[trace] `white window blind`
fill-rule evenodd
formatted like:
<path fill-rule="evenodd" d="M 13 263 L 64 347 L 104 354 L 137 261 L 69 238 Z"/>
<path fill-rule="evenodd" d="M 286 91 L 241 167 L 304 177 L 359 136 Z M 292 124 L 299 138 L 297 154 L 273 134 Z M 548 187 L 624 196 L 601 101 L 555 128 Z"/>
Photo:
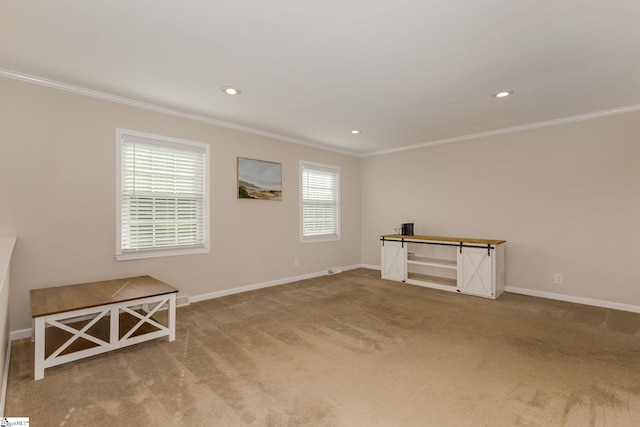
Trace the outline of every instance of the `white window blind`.
<path fill-rule="evenodd" d="M 129 258 L 126 254 L 137 254 L 136 258 L 150 256 L 161 256 L 184 253 L 185 250 L 195 250 L 188 253 L 208 251 L 208 145 L 131 132 L 119 131 L 120 184 L 119 189 L 119 244 L 116 255 L 123 259 Z"/>
<path fill-rule="evenodd" d="M 301 237 L 302 241 L 335 240 L 340 239 L 340 209 L 339 180 L 340 170 L 336 167 L 306 162 L 301 162 Z"/>

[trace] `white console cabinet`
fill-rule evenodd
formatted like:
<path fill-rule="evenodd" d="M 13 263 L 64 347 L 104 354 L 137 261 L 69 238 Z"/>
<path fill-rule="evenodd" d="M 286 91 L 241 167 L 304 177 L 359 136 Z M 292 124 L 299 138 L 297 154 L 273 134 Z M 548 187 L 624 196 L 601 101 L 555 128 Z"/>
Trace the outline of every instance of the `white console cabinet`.
<path fill-rule="evenodd" d="M 381 278 L 438 289 L 474 295 L 494 299 L 498 298 L 504 290 L 504 240 L 475 239 L 434 236 L 406 236 L 394 234 L 381 236 Z"/>

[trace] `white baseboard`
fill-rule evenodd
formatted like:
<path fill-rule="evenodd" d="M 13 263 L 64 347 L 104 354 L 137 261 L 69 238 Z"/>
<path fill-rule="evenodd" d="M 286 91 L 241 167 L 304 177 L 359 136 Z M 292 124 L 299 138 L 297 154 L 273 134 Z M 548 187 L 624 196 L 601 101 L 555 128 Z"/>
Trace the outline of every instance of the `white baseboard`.
<path fill-rule="evenodd" d="M 640 313 L 640 306 L 625 304 L 602 300 L 593 299 L 569 295 L 548 292 L 516 287 L 506 286 L 504 291 L 514 293 L 543 298 L 556 300 L 593 306 L 631 312 Z"/>
<path fill-rule="evenodd" d="M 190 297 L 188 302 L 193 303 L 226 296 L 240 293 L 265 288 L 285 284 L 297 281 L 328 275 L 328 271 L 324 269 L 324 271 L 312 273 L 265 282 L 238 287 Z M 360 264 L 343 267 L 339 267 L 342 271 L 346 271 L 362 267 Z"/>
<path fill-rule="evenodd" d="M 188 305 L 192 303 L 225 296 L 284 284 L 306 279 L 318 277 L 328 274 L 327 270 L 319 272 L 313 273 L 254 284 L 205 294 L 194 296 L 180 296 L 178 307 Z M 19 330 L 10 332 L 10 341 L 32 337 L 32 328 Z M 342 271 L 346 271 L 362 267 L 361 264 L 340 267 Z"/>
<path fill-rule="evenodd" d="M 10 332 L 10 341 L 14 341 L 20 339 L 26 338 L 30 338 L 32 335 L 32 329 L 30 328 L 26 328 L 28 329 L 24 329 Z"/>
<path fill-rule="evenodd" d="M 505 286 L 505 291 L 512 293 L 568 302 L 599 307 L 637 313 L 640 313 L 640 306 L 619 303 L 603 300 L 599 300 L 582 297 L 563 294 L 560 294 L 524 288 Z M 363 264 L 359 267 L 372 269 L 381 270 L 381 266 L 369 265 Z"/>
<path fill-rule="evenodd" d="M 506 286 L 504 291 L 518 294 L 563 301 L 631 312 L 640 313 L 640 306 L 619 303 L 601 300 L 592 299 L 581 297 L 522 288 Z M 297 281 L 323 276 L 329 274 L 325 271 L 317 272 L 249 285 L 214 292 L 195 296 L 188 297 L 188 303 L 183 301 L 183 305 L 240 293 L 263 288 L 281 285 Z M 19 330 L 10 332 L 10 341 L 32 337 L 32 332 L 31 328 Z M 354 265 L 341 267 L 342 271 L 347 271 L 359 268 L 364 268 L 376 270 L 381 270 L 380 266 L 364 264 L 358 264 Z"/>
<path fill-rule="evenodd" d="M 504 291 L 513 293 L 580 304 L 631 312 L 640 313 L 640 306 L 632 305 L 568 295 L 535 290 L 531 289 L 506 286 Z M 188 300 L 191 302 L 196 302 L 244 292 L 279 285 L 316 277 L 327 275 L 326 271 L 314 273 L 277 280 L 239 287 L 192 297 Z M 381 266 L 365 264 L 359 264 L 340 268 L 344 271 L 360 268 L 364 268 L 376 270 L 381 270 Z"/>

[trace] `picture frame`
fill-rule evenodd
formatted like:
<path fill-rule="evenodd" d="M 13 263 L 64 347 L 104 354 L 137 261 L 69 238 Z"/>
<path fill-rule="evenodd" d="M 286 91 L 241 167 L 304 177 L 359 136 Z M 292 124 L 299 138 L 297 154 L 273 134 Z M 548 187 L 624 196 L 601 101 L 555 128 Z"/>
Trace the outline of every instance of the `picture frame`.
<path fill-rule="evenodd" d="M 282 201 L 282 164 L 275 162 L 254 159 L 241 157 L 237 157 L 237 199 L 244 199 L 267 200 Z"/>

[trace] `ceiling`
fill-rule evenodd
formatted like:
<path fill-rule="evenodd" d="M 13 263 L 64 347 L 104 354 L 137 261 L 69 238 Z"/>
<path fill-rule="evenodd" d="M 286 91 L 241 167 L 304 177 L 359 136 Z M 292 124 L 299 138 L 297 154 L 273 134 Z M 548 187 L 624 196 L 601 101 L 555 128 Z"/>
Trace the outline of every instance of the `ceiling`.
<path fill-rule="evenodd" d="M 640 1 L 636 0 L 536 0 L 317 0 L 138 0 L 134 1 L 68 0 L 1 0 L 0 5 L 0 67 L 1 75 L 71 88 L 83 88 L 184 113 L 201 120 L 295 142 L 361 155 L 447 141 L 640 108 Z M 225 95 L 220 88 L 231 85 L 243 90 L 239 96 Z M 513 96 L 498 99 L 491 95 L 499 90 L 514 90 Z"/>

